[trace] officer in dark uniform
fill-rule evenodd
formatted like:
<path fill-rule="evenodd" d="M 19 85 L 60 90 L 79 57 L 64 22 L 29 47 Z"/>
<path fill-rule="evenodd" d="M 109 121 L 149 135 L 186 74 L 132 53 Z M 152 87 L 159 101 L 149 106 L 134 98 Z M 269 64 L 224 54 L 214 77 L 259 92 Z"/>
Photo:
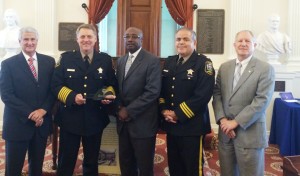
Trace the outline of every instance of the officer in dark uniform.
<path fill-rule="evenodd" d="M 162 128 L 167 132 L 167 144 L 169 171 L 171 176 L 198 176 L 203 174 L 203 154 L 202 145 L 204 135 L 210 131 L 210 124 L 207 105 L 211 98 L 215 81 L 215 72 L 211 60 L 205 56 L 195 52 L 196 42 L 196 36 L 195 32 L 187 28 L 182 28 L 177 31 L 175 44 L 178 54 L 167 59 L 162 72 L 162 87 L 160 99 L 159 98 L 161 111 L 163 118 Z"/>
<path fill-rule="evenodd" d="M 112 67 L 112 61 L 110 56 L 106 54 L 94 51 L 94 46 L 96 42 L 96 29 L 91 25 L 87 24 L 83 24 L 76 30 L 77 39 L 80 49 L 79 51 L 64 52 L 61 56 L 61 58 L 55 69 L 52 82 L 52 89 L 54 93 L 59 100 L 61 105 L 57 115 L 56 120 L 60 128 L 59 152 L 57 176 L 69 176 L 73 175 L 74 168 L 76 163 L 80 142 L 82 142 L 84 155 L 83 166 L 83 176 L 98 176 L 98 156 L 100 148 L 102 132 L 109 122 L 109 118 L 105 106 L 110 103 L 115 97 L 114 88 L 117 83 L 114 71 Z"/>

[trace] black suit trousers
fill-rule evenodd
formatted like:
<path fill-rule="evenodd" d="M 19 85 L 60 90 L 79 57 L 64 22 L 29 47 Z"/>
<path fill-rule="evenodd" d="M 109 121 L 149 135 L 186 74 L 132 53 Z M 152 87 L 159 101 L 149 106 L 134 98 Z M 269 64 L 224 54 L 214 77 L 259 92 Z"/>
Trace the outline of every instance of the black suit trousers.
<path fill-rule="evenodd" d="M 16 141 L 6 140 L 5 143 L 6 160 L 5 173 L 6 176 L 17 176 L 21 175 L 24 162 L 27 150 L 28 150 L 29 175 L 30 176 L 41 176 L 42 174 L 42 170 L 45 151 L 47 141 L 47 137 L 41 137 L 36 130 L 33 136 L 30 140 L 24 141 Z"/>
<path fill-rule="evenodd" d="M 119 151 L 121 175 L 124 176 L 153 176 L 154 160 L 155 148 L 156 136 L 145 138 L 135 138 L 131 137 L 128 131 L 128 125 L 125 123 L 122 130 L 119 134 Z"/>
<path fill-rule="evenodd" d="M 74 171 L 75 165 L 77 160 L 78 152 L 80 147 L 80 143 L 82 142 L 83 150 L 84 157 L 82 167 L 83 165 L 83 176 L 98 176 L 98 159 L 100 148 L 102 133 L 103 132 L 92 135 L 87 136 L 83 136 L 67 132 L 67 131 L 60 129 L 59 153 L 58 158 L 58 165 L 57 176 L 72 176 Z"/>

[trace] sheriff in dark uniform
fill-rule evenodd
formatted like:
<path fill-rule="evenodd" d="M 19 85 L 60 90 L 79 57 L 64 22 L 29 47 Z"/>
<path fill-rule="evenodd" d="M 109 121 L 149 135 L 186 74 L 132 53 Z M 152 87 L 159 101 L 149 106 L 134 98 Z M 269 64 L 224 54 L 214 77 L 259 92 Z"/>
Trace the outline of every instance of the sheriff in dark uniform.
<path fill-rule="evenodd" d="M 202 154 L 202 141 L 204 135 L 210 130 L 210 126 L 207 108 L 207 105 L 211 98 L 215 81 L 215 74 L 211 60 L 205 56 L 195 52 L 196 42 L 196 37 L 195 32 L 187 28 L 183 28 L 176 32 L 176 39 L 175 44 L 178 54 L 167 59 L 162 72 L 162 87 L 160 99 L 160 104 L 161 112 L 164 116 L 162 127 L 167 133 L 167 144 L 169 171 L 171 176 L 181 176 L 185 175 L 192 176 L 198 176 L 202 174 L 203 157 Z"/>
<path fill-rule="evenodd" d="M 111 57 L 107 54 L 95 52 L 93 48 L 96 41 L 96 30 L 92 25 L 84 24 L 78 27 L 76 34 L 77 36 L 77 41 L 80 47 L 79 51 L 66 52 L 61 55 L 60 61 L 57 65 L 54 74 L 52 82 L 52 89 L 54 93 L 59 100 L 61 104 L 56 120 L 60 127 L 60 138 L 57 176 L 72 176 L 77 158 L 81 140 L 82 142 L 84 155 L 83 166 L 83 176 L 98 176 L 98 157 L 100 146 L 102 132 L 109 122 L 109 118 L 104 104 L 108 104 L 112 101 L 108 99 L 100 100 L 102 92 L 107 98 L 114 99 L 114 88 L 117 83 L 114 71 L 112 65 Z"/>

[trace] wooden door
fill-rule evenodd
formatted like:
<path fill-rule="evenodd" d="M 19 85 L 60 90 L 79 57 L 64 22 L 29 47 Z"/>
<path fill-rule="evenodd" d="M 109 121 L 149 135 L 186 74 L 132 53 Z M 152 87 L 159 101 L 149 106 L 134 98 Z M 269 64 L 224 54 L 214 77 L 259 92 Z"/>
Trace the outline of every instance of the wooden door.
<path fill-rule="evenodd" d="M 143 38 L 143 48 L 149 51 L 155 55 L 160 56 L 160 42 L 161 20 L 161 0 L 118 0 L 118 15 L 117 44 L 118 44 L 117 49 L 117 55 L 120 56 L 126 53 L 124 45 L 123 35 L 128 27 L 135 27 L 140 28 L 143 32 L 144 37 Z"/>

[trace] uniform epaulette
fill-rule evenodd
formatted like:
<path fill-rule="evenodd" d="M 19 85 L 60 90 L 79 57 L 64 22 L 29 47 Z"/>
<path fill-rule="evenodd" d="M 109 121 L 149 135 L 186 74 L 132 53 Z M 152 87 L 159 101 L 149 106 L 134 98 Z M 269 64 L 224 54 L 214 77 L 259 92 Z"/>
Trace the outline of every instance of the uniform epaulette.
<path fill-rule="evenodd" d="M 108 53 L 102 52 L 99 53 L 99 54 L 104 56 L 107 57 L 111 57 Z"/>
<path fill-rule="evenodd" d="M 61 54 L 62 55 L 66 55 L 71 54 L 76 52 L 76 50 L 71 50 L 73 51 L 66 51 Z"/>
<path fill-rule="evenodd" d="M 70 54 L 74 54 L 76 51 L 77 50 L 74 50 L 70 51 L 66 51 L 62 53 L 61 54 L 59 60 L 57 62 L 55 67 L 61 66 L 60 65 L 61 59 L 64 55 L 64 57 Z"/>
<path fill-rule="evenodd" d="M 100 52 L 100 54 L 109 55 L 108 53 L 104 52 Z"/>

